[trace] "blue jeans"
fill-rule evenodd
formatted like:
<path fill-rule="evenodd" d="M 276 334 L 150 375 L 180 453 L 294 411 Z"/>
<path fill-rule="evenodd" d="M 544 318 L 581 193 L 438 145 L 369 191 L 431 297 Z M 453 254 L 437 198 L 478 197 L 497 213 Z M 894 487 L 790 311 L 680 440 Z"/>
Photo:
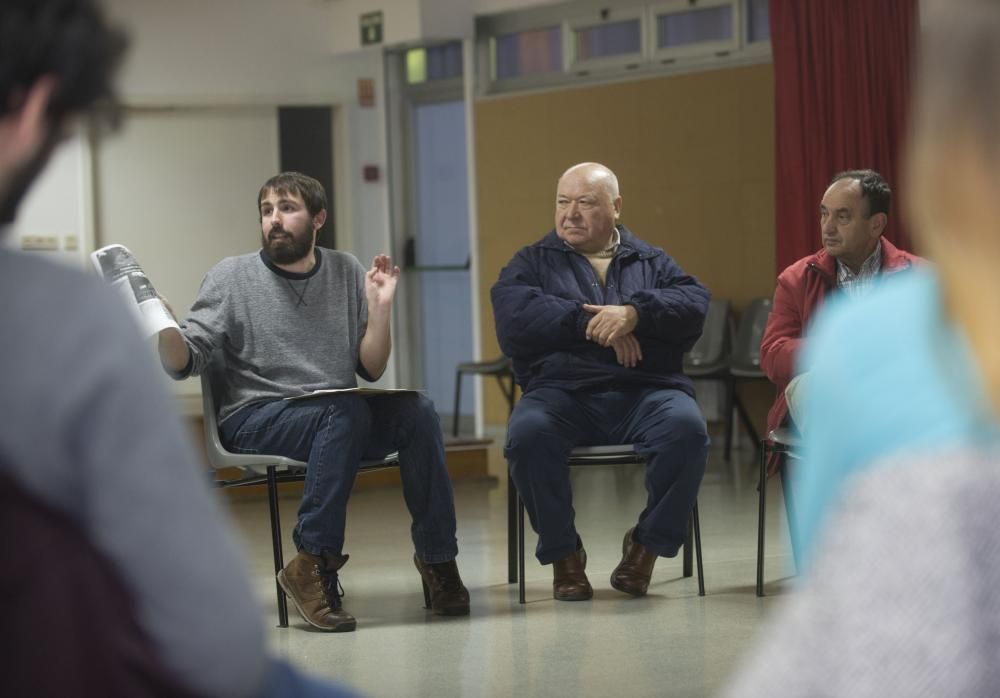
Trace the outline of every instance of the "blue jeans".
<path fill-rule="evenodd" d="M 704 472 L 709 442 L 706 425 L 695 400 L 682 391 L 662 388 L 629 388 L 617 390 L 567 390 L 555 388 L 539 388 L 524 394 L 511 415 L 505 452 L 512 478 L 539 539 L 535 555 L 542 564 L 553 563 L 575 551 L 577 537 L 567 461 L 570 450 L 577 446 L 633 443 L 638 454 L 644 458 L 647 502 L 638 519 L 634 538 L 659 556 L 674 557 L 686 538 L 688 521 Z"/>
<path fill-rule="evenodd" d="M 356 394 L 343 394 L 298 401 L 278 400 L 250 405 L 227 418 L 219 429 L 224 446 L 235 452 L 273 454 L 308 462 L 304 490 L 293 538 L 298 549 L 318 556 L 323 550 L 342 555 L 346 522 L 346 507 L 362 458 L 379 458 L 398 450 L 404 498 L 413 520 L 410 532 L 417 555 L 427 563 L 449 561 L 457 556 L 456 523 L 452 486 L 446 469 L 443 441 L 439 420 L 432 401 L 417 392 L 363 397 Z"/>

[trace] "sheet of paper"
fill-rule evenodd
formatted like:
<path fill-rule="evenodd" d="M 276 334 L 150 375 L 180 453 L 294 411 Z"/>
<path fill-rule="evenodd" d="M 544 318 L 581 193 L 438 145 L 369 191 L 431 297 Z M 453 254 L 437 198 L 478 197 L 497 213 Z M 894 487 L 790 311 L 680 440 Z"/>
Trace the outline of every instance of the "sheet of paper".
<path fill-rule="evenodd" d="M 296 396 L 285 398 L 285 400 L 302 400 L 329 395 L 345 393 L 355 393 L 363 396 L 392 394 L 399 393 L 414 393 L 419 391 L 412 389 L 394 389 L 372 388 L 356 387 L 354 388 L 330 389 L 317 390 L 300 396 Z"/>

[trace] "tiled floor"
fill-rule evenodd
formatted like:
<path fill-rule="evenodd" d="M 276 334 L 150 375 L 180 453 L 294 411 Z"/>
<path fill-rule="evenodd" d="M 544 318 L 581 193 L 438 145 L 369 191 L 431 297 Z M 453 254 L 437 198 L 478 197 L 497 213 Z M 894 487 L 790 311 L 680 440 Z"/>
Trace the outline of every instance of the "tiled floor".
<path fill-rule="evenodd" d="M 735 469 L 713 450 L 699 498 L 707 597 L 698 597 L 696 578 L 681 577 L 681 558 L 658 560 L 648 597 L 633 599 L 611 589 L 607 579 L 620 556 L 622 533 L 634 523 L 645 496 L 640 466 L 576 469 L 572 473 L 578 527 L 588 552 L 588 573 L 596 595 L 590 602 L 555 602 L 551 596 L 551 568 L 538 565 L 528 553 L 526 606 L 517 602 L 517 584 L 506 584 L 506 481 L 456 484 L 460 569 L 473 599 L 469 618 L 439 618 L 422 609 L 421 582 L 412 562 L 408 515 L 397 489 L 361 490 L 350 499 L 346 552 L 352 557 L 340 576 L 346 591 L 344 606 L 359 619 L 357 632 L 336 634 L 313 633 L 291 607 L 291 626 L 276 628 L 275 596 L 266 505 L 263 501 L 237 501 L 231 507 L 250 548 L 255 582 L 274 651 L 307 670 L 342 681 L 372 696 L 702 696 L 717 693 L 769 610 L 779 603 L 793 569 L 779 483 L 770 482 L 766 577 L 769 596 L 759 600 L 754 594 L 757 496 L 752 452 L 739 453 Z M 281 517 L 288 552 L 297 501 L 285 498 Z M 491 453 L 491 472 L 504 473 L 499 451 Z M 533 550 L 533 534 L 528 533 L 527 550 Z"/>

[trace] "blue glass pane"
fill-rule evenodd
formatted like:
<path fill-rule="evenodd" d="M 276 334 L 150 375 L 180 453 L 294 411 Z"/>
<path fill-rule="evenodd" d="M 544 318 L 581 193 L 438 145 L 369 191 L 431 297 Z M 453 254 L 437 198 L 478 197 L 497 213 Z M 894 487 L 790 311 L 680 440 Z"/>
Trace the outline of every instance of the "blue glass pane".
<path fill-rule="evenodd" d="M 640 20 L 633 19 L 579 29 L 575 30 L 576 42 L 576 60 L 592 59 L 641 52 Z"/>
<path fill-rule="evenodd" d="M 561 29 L 557 26 L 546 28 L 496 36 L 496 76 L 498 80 L 513 78 L 521 76 L 554 72 L 562 69 L 562 60 Z"/>
<path fill-rule="evenodd" d="M 732 39 L 732 14 L 730 6 L 720 6 L 661 15 L 657 16 L 658 48 L 665 48 L 697 43 Z"/>
<path fill-rule="evenodd" d="M 468 260 L 470 249 L 468 231 L 469 220 L 465 109 L 463 101 L 416 105 L 414 110 L 416 214 L 416 261 L 422 265 L 461 265 Z M 456 364 L 474 357 L 470 271 L 423 271 L 409 272 L 419 285 L 421 351 L 424 382 L 422 386 L 441 412 L 450 411 L 454 397 Z M 462 389 L 463 414 L 472 414 L 474 405 L 473 380 L 465 379 Z"/>
<path fill-rule="evenodd" d="M 769 17 L 768 0 L 748 0 L 747 4 L 748 14 L 748 42 L 767 41 L 770 37 Z"/>
<path fill-rule="evenodd" d="M 426 48 L 427 74 L 427 80 L 438 80 L 458 77 L 462 76 L 462 49 L 460 43 L 452 43 L 444 45 Z"/>

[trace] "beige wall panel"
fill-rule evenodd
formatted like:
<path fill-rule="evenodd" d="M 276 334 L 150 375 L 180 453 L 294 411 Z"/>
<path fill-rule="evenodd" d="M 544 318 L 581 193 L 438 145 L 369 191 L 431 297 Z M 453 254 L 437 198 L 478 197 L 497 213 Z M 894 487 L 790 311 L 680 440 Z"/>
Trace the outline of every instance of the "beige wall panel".
<path fill-rule="evenodd" d="M 618 174 L 623 196 L 623 222 L 646 241 L 661 247 L 712 290 L 715 296 L 730 299 L 741 309 L 754 297 L 771 295 L 774 281 L 774 157 L 773 70 L 769 64 L 487 100 L 477 103 L 475 110 L 482 314 L 483 355 L 488 357 L 499 354 L 488 292 L 503 266 L 520 247 L 534 242 L 552 228 L 556 179 L 569 165 L 588 160 L 603 162 Z M 497 388 L 486 384 L 486 422 L 504 423 L 507 408 Z"/>

